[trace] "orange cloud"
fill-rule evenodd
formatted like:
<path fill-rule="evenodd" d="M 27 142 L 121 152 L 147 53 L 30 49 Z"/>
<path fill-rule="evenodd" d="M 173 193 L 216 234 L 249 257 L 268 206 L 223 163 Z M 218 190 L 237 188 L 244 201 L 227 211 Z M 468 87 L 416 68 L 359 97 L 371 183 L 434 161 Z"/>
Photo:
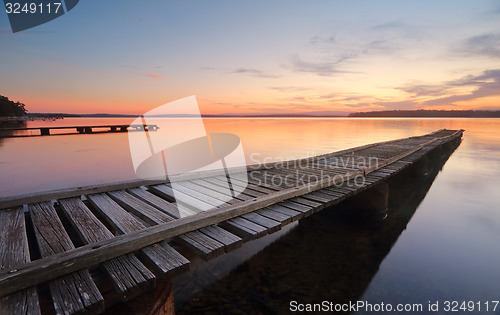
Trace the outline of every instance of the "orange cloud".
<path fill-rule="evenodd" d="M 143 75 L 149 78 L 156 79 L 162 79 L 160 80 L 166 79 L 169 77 L 165 76 L 155 73 L 149 72 L 146 74 Z"/>

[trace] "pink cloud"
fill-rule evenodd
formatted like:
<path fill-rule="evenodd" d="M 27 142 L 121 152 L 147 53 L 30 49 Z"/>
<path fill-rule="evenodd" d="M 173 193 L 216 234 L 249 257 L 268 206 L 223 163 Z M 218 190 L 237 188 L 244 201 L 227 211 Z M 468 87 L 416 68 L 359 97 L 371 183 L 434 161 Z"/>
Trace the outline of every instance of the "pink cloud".
<path fill-rule="evenodd" d="M 167 79 L 168 77 L 158 74 L 150 72 L 146 73 L 148 74 L 144 74 L 144 76 L 154 79 Z"/>

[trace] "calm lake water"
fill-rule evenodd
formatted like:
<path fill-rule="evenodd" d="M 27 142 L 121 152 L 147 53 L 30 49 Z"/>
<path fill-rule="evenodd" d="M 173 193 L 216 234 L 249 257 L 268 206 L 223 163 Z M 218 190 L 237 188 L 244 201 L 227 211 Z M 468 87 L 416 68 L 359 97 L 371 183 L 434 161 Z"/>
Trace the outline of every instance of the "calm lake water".
<path fill-rule="evenodd" d="M 412 202 L 416 212 L 400 235 L 375 268 L 362 292 L 357 293 L 360 299 L 375 303 L 424 303 L 449 300 L 484 302 L 500 299 L 500 144 L 500 119 L 366 119 L 334 118 L 288 119 L 204 119 L 207 132 L 230 132 L 240 136 L 248 165 L 268 159 L 287 159 L 315 155 L 369 143 L 423 134 L 442 128 L 466 130 L 461 144 L 451 156 L 424 194 Z M 0 197 L 71 187 L 135 179 L 129 150 L 127 134 L 104 134 L 17 138 L 0 139 Z M 285 304 L 294 299 L 302 303 L 319 303 L 328 295 L 333 300 L 345 287 L 324 287 L 322 295 L 307 294 L 314 291 L 314 282 L 289 282 L 309 275 L 308 264 L 283 274 L 273 273 L 272 265 L 279 265 L 279 256 L 273 257 L 262 248 L 290 240 L 306 238 L 306 228 L 299 225 L 277 235 L 259 240 L 261 245 L 241 248 L 237 261 L 242 263 L 253 255 L 254 262 L 235 270 L 240 279 L 230 285 L 234 296 L 255 287 L 255 296 L 264 296 L 255 302 L 264 305 Z M 340 254 L 356 244 L 355 233 L 362 233 L 364 239 L 378 235 L 342 222 L 319 232 L 317 243 L 324 242 L 331 245 L 326 256 L 324 247 L 319 246 L 297 253 L 285 263 L 290 264 L 304 256 L 311 262 L 321 261 L 333 252 Z M 335 271 L 339 278 L 344 265 L 360 260 L 363 255 L 350 254 L 314 267 L 314 274 L 319 275 L 317 283 Z M 56 125 L 96 125 L 130 123 L 133 119 L 88 119 L 69 118 L 52 122 L 35 121 L 28 122 L 28 127 L 45 124 Z M 222 278 L 237 266 L 233 264 L 229 267 L 220 269 L 213 281 L 205 281 L 207 286 Z M 279 295 L 272 291 L 273 284 L 266 285 L 266 279 L 274 279 L 282 284 Z M 355 282 L 357 272 L 351 270 L 345 280 Z M 339 232 L 354 233 L 343 242 Z M 286 286 L 298 286 L 302 293 L 296 294 Z M 182 303 L 193 299 L 193 293 L 180 298 Z M 393 207 L 398 208 L 405 202 L 403 198 L 397 202 L 393 201 Z M 215 300 L 203 296 L 203 292 L 194 301 Z M 220 291 L 229 288 L 223 280 L 219 286 Z M 315 226 L 314 220 L 304 225 Z M 194 303 L 190 308 L 197 310 L 198 306 Z M 495 312 L 500 315 L 500 305 Z M 267 271 L 260 276 L 261 269 Z M 265 312 L 259 305 L 258 310 Z M 221 295 L 219 301 L 225 301 Z"/>

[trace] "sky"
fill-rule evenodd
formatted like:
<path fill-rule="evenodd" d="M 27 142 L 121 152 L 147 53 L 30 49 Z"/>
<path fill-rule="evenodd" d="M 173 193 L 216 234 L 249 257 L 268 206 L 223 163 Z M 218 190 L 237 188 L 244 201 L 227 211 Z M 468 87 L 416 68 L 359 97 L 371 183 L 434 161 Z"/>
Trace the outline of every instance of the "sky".
<path fill-rule="evenodd" d="M 379 110 L 412 109 L 460 110 L 465 109 L 500 110 L 500 2 L 495 0 L 401 1 L 297 1 L 293 0 L 271 1 L 154 1 L 82 0 L 75 8 L 58 18 L 37 27 L 12 34 L 6 12 L 0 12 L 0 94 L 25 103 L 29 112 L 98 113 L 141 114 L 168 102 L 192 95 L 196 95 L 202 114 L 272 114 L 305 113 L 327 114 Z"/>

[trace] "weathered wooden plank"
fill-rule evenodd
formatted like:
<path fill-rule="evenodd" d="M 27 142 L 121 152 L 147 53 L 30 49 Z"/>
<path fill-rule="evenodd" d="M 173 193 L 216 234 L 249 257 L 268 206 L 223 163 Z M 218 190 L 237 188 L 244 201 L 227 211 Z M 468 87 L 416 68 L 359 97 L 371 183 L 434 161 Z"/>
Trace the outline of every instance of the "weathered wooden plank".
<path fill-rule="evenodd" d="M 12 210 L 0 211 L 0 271 L 7 271 L 16 269 L 18 266 L 30 261 L 30 257 L 26 232 L 26 227 L 24 214 L 22 208 L 17 208 Z M 31 287 L 0 298 L 0 314 L 11 315 L 24 314 L 22 315 L 40 314 L 40 309 L 36 287 Z"/>
<path fill-rule="evenodd" d="M 209 177 L 201 179 L 194 180 L 193 182 L 198 185 L 200 185 L 213 190 L 218 191 L 222 190 L 225 191 L 229 191 L 230 189 L 229 182 L 228 182 L 226 177 L 223 177 L 219 176 L 217 177 Z"/>
<path fill-rule="evenodd" d="M 312 210 L 313 212 L 318 211 L 324 208 L 326 206 L 322 203 L 318 202 L 307 199 L 303 197 L 296 197 L 289 200 L 291 201 L 312 207 Z"/>
<path fill-rule="evenodd" d="M 259 195 L 254 194 L 250 191 L 247 190 L 249 189 L 244 189 L 245 187 L 234 185 L 232 186 L 235 187 L 240 190 L 243 188 L 244 190 L 243 192 L 236 195 L 234 199 L 240 200 L 242 201 L 251 199 Z M 214 185 L 214 187 L 220 186 L 218 187 L 227 187 L 227 181 L 224 181 L 224 179 L 216 178 L 204 178 L 203 181 L 213 185 Z"/>
<path fill-rule="evenodd" d="M 145 226 L 125 210 L 109 196 L 105 194 L 87 195 L 89 201 L 102 215 L 109 224 L 120 233 L 126 234 L 142 230 Z M 155 272 L 159 273 L 163 277 L 165 273 L 169 272 L 168 265 L 166 266 L 162 264 L 158 265 L 154 263 L 158 262 L 155 255 L 149 255 L 151 251 L 162 251 L 162 246 L 158 244 L 154 249 L 143 251 L 144 256 L 149 258 L 148 264 L 156 266 Z M 135 276 L 139 278 L 137 282 L 140 283 L 146 282 L 153 286 L 155 282 L 155 275 L 141 263 L 136 265 L 140 268 Z"/>
<path fill-rule="evenodd" d="M 174 219 L 165 213 L 160 211 L 155 208 L 132 196 L 123 191 L 118 191 L 109 193 L 118 203 L 126 209 L 130 209 L 142 219 L 150 224 L 163 224 L 173 221 Z M 205 235 L 203 235 L 198 231 L 194 231 L 187 235 L 180 235 L 177 240 L 178 242 L 182 243 L 204 259 L 210 259 L 219 255 L 220 255 L 220 242 L 218 242 Z M 155 246 L 142 251 L 149 259 L 151 264 L 163 266 L 164 264 L 162 260 L 157 257 L 153 252 L 162 250 L 161 246 Z M 138 220 L 134 228 L 133 226 L 129 232 L 135 229 L 141 229 L 145 227 Z M 209 252 L 212 250 L 216 251 L 213 253 Z M 160 253 L 160 257 L 165 255 Z M 168 268 L 169 265 L 164 266 Z"/>
<path fill-rule="evenodd" d="M 254 172 L 249 173 L 249 182 L 257 185 L 263 187 L 272 187 L 275 189 L 285 189 L 297 186 L 296 184 L 295 173 L 290 172 L 286 173 L 282 171 L 274 169 L 267 169 L 262 171 Z M 255 181 L 256 178 L 259 181 Z M 305 182 L 301 183 L 304 184 Z"/>
<path fill-rule="evenodd" d="M 229 189 L 225 189 L 201 180 L 196 180 L 198 181 L 192 180 L 194 181 L 187 181 L 176 183 L 182 186 L 191 191 L 194 191 L 201 195 L 202 198 L 204 198 L 202 195 L 217 199 L 219 203 L 223 202 L 230 205 L 239 202 L 239 200 L 232 197 L 230 193 Z M 220 192 L 225 191 L 229 193 L 229 195 Z"/>
<path fill-rule="evenodd" d="M 107 194 L 122 207 L 135 215 L 145 222 L 151 225 L 169 222 L 176 219 L 164 212 L 163 212 L 143 201 L 135 197 L 123 190 L 110 192 Z M 125 233 L 146 227 L 142 224 L 137 224 L 127 230 L 123 230 Z"/>
<path fill-rule="evenodd" d="M 135 188 L 129 189 L 127 191 L 138 198 L 163 211 L 175 218 L 180 218 L 181 216 L 180 210 L 178 208 L 175 203 L 171 203 L 143 189 L 139 187 Z M 192 215 L 197 212 L 189 212 L 182 216 Z"/>
<path fill-rule="evenodd" d="M 228 252 L 241 247 L 243 242 L 241 238 L 231 233 L 216 225 L 211 225 L 213 226 L 208 226 L 199 230 L 199 231 L 208 236 L 222 243 L 225 247 L 225 251 Z"/>
<path fill-rule="evenodd" d="M 292 198 L 292 199 L 281 202 L 279 205 L 301 212 L 306 216 L 310 215 L 313 211 L 314 208 L 310 206 L 302 204 L 303 203 L 298 203 L 294 201 L 294 198 Z"/>
<path fill-rule="evenodd" d="M 193 231 L 181 235 L 175 238 L 175 242 L 183 245 L 187 247 L 206 261 L 214 258 L 224 253 L 224 244 L 198 231 Z"/>
<path fill-rule="evenodd" d="M 273 233 L 281 229 L 281 223 L 272 219 L 266 217 L 261 215 L 254 212 L 253 212 L 246 214 L 241 216 L 241 217 L 264 227 L 268 229 L 268 233 Z"/>
<path fill-rule="evenodd" d="M 279 204 L 273 205 L 266 207 L 272 210 L 283 214 L 291 217 L 293 222 L 300 219 L 304 217 L 304 213 L 299 211 L 293 210 L 289 208 L 282 206 L 280 202 Z"/>
<path fill-rule="evenodd" d="M 229 189 L 229 185 L 228 181 L 223 178 L 217 177 L 218 178 L 206 178 L 198 180 L 196 183 L 210 189 L 217 191 L 221 190 L 226 191 Z M 241 193 L 237 194 L 235 190 L 240 190 L 240 187 L 236 185 L 231 185 L 232 193 L 235 194 L 234 198 L 227 204 L 235 204 L 241 201 L 249 200 L 253 198 L 253 196 L 249 196 Z"/>
<path fill-rule="evenodd" d="M 211 205 L 215 208 L 219 208 L 226 203 L 226 199 L 224 199 L 224 196 L 221 197 L 212 192 L 204 193 L 199 190 L 203 188 L 199 186 L 199 189 L 195 189 L 189 186 L 193 186 L 185 182 L 179 182 L 175 184 L 175 188 L 177 192 L 180 192 L 189 196 L 197 199 L 201 202 L 207 203 Z M 219 199 L 218 197 L 223 198 Z"/>
<path fill-rule="evenodd" d="M 168 200 L 173 201 L 184 204 L 192 208 L 195 212 L 199 212 L 205 209 L 212 209 L 216 207 L 208 203 L 199 200 L 190 196 L 179 191 L 174 195 L 174 191 L 173 191 L 172 187 L 165 185 L 155 185 L 148 188 L 155 193 Z"/>
<path fill-rule="evenodd" d="M 145 226 L 121 207 L 111 198 L 105 194 L 95 194 L 87 196 L 88 201 L 92 204 L 95 209 L 102 214 L 103 218 L 119 233 L 128 233 L 139 230 L 144 228 Z"/>
<path fill-rule="evenodd" d="M 270 233 L 268 229 L 267 228 L 242 217 L 243 216 L 241 216 L 228 220 L 241 225 L 239 226 L 244 226 L 256 232 L 257 232 L 257 237 L 260 237 Z"/>
<path fill-rule="evenodd" d="M 258 235 L 258 233 L 257 232 L 231 221 L 225 221 L 218 224 L 223 227 L 229 231 L 238 235 L 245 239 L 250 239 L 250 240 L 259 238 L 260 237 L 264 235 Z"/>
<path fill-rule="evenodd" d="M 235 179 L 231 182 L 235 185 L 239 185 L 241 187 L 246 187 L 247 189 L 259 192 L 263 194 L 269 194 L 274 192 L 278 189 L 275 190 L 257 185 L 248 181 L 246 183 L 239 180 L 240 179 Z"/>
<path fill-rule="evenodd" d="M 151 286 L 149 271 L 133 254 L 128 254 L 102 263 L 102 267 L 111 280 L 115 288 L 123 299 L 127 299 L 140 293 L 147 289 Z M 59 200 L 64 213 L 72 225 L 82 241 L 87 244 L 114 238 L 114 236 L 95 216 L 81 200 L 80 198 L 71 198 Z M 159 250 L 150 251 L 144 261 L 147 262 L 154 261 L 153 266 L 147 265 L 154 270 L 161 276 L 166 276 L 177 272 L 176 268 L 184 268 L 184 265 L 172 265 L 165 261 L 158 261 L 157 257 L 168 256 L 168 249 L 166 254 Z M 129 273 L 123 273 L 123 270 L 128 270 Z M 148 246 L 142 250 L 148 250 Z M 138 268 L 134 271 L 130 268 Z"/>
<path fill-rule="evenodd" d="M 98 220 L 95 216 L 82 201 L 80 198 L 70 198 L 68 199 L 62 199 L 58 201 L 61 206 L 62 212 L 74 228 L 74 230 L 82 241 L 87 244 L 101 241 L 106 239 L 110 239 L 115 236 L 107 229 L 103 223 Z"/>
<path fill-rule="evenodd" d="M 247 188 L 242 191 L 238 196 L 237 194 L 237 198 L 239 198 L 242 200 L 249 200 L 262 196 L 266 195 L 262 193 L 251 189 L 247 187 Z"/>
<path fill-rule="evenodd" d="M 169 245 L 166 241 L 164 241 L 144 248 L 138 253 L 143 259 L 148 267 L 154 270 L 157 270 L 157 274 L 160 274 L 162 278 L 171 278 L 189 269 L 190 265 L 190 261 L 183 256 Z"/>
<path fill-rule="evenodd" d="M 333 203 L 338 203 L 345 199 L 345 194 L 342 194 L 325 189 L 322 189 L 318 191 L 320 192 L 326 196 L 329 196 L 332 200 Z"/>
<path fill-rule="evenodd" d="M 348 192 L 337 189 L 337 187 L 328 187 L 321 190 L 324 193 L 329 194 L 337 197 L 341 199 L 339 200 L 343 200 L 347 198 L 349 194 Z"/>
<path fill-rule="evenodd" d="M 313 195 L 318 196 L 328 200 L 328 202 L 337 201 L 338 201 L 339 197 L 334 195 L 330 194 L 327 193 L 322 190 L 319 190 L 312 193 L 310 194 L 315 194 Z"/>
<path fill-rule="evenodd" d="M 49 287 L 53 302 L 54 308 L 57 314 L 94 313 L 98 313 L 104 311 L 104 300 L 86 268 L 77 272 L 66 275 L 49 282 Z M 42 257 L 46 257 L 67 251 L 75 248 L 69 236 L 51 203 L 46 202 L 29 205 L 30 217 L 32 221 L 39 250 Z"/>
<path fill-rule="evenodd" d="M 273 210 L 269 209 L 269 207 L 255 211 L 255 213 L 274 220 L 279 222 L 283 226 L 292 222 L 292 216 L 283 214 L 284 213 L 277 212 Z"/>
<path fill-rule="evenodd" d="M 264 179 L 263 175 L 255 176 L 253 176 L 249 175 L 248 182 L 250 184 L 252 184 L 258 187 L 274 191 L 280 191 L 286 189 L 283 187 L 274 185 L 268 181 L 264 180 Z"/>
<path fill-rule="evenodd" d="M 331 191 L 337 193 L 342 194 L 346 196 L 350 196 L 352 193 L 353 192 L 349 190 L 344 188 L 345 187 L 334 186 L 336 187 L 330 187 L 326 188 L 327 191 Z"/>
<path fill-rule="evenodd" d="M 130 233 L 144 229 L 145 226 L 126 211 L 122 207 L 106 194 L 99 194 L 97 195 L 91 195 L 87 196 L 89 200 L 109 221 L 120 233 Z M 147 265 L 154 269 L 155 273 L 162 277 L 166 277 L 167 275 L 177 271 L 171 267 L 179 268 L 183 268 L 187 261 L 180 253 L 175 254 L 173 249 L 165 242 L 160 242 L 141 250 L 142 255 Z M 134 212 L 152 224 L 158 224 L 172 222 L 174 219 L 165 213 L 160 211 L 153 207 L 123 191 L 114 192 L 114 196 L 126 207 L 130 209 L 134 208 Z M 168 257 L 174 255 L 178 255 L 177 260 L 185 263 L 181 264 L 171 264 L 170 262 L 162 260 L 161 257 Z"/>
<path fill-rule="evenodd" d="M 244 238 L 255 239 L 263 236 L 267 234 L 267 228 L 264 227 L 247 220 L 241 217 L 237 217 L 220 223 L 221 226 L 230 231 Z"/>
<path fill-rule="evenodd" d="M 326 203 L 330 202 L 330 198 L 326 198 L 320 194 L 319 194 L 316 192 L 311 192 L 313 193 L 306 194 L 302 196 L 304 198 L 312 201 L 316 201 L 320 203 Z"/>

